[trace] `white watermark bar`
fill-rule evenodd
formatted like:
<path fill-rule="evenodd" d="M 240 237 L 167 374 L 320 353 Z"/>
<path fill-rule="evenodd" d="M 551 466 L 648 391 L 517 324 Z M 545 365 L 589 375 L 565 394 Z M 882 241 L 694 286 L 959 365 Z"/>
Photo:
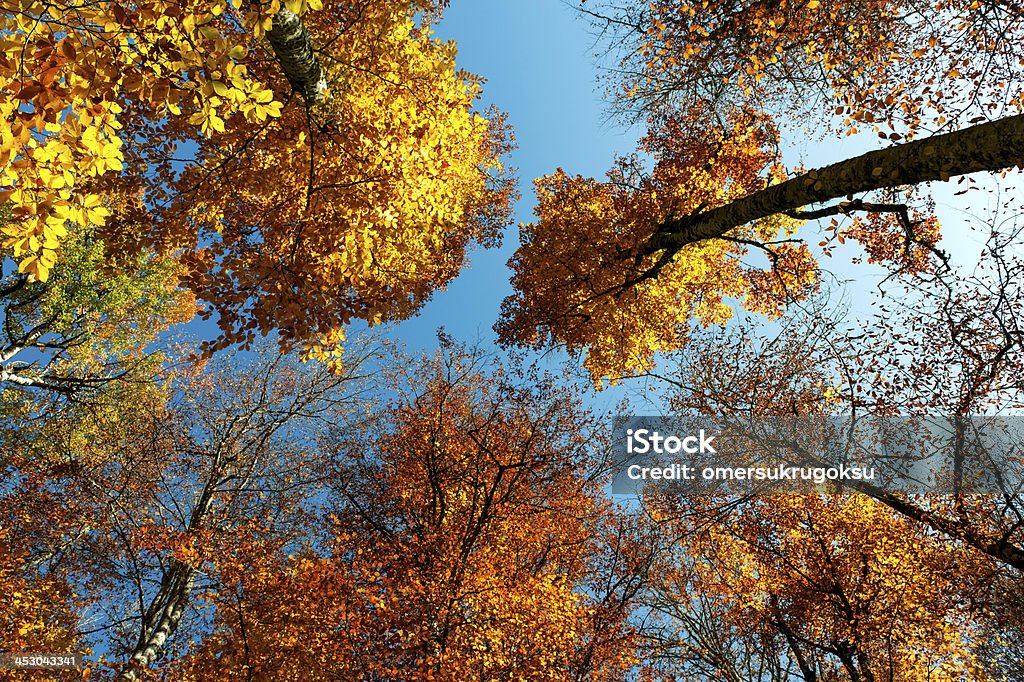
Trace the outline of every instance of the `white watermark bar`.
<path fill-rule="evenodd" d="M 848 416 L 711 418 L 700 415 L 623 416 L 613 419 L 614 462 L 613 494 L 638 494 L 654 486 L 660 492 L 685 495 L 775 493 L 868 492 L 883 491 L 908 494 L 957 494 L 990 493 L 1015 496 L 1024 494 L 1024 416 L 996 417 L 979 416 L 855 417 Z"/>
<path fill-rule="evenodd" d="M 0 652 L 0 670 L 78 670 L 84 667 L 84 655 L 75 653 L 49 653 L 27 652 Z"/>

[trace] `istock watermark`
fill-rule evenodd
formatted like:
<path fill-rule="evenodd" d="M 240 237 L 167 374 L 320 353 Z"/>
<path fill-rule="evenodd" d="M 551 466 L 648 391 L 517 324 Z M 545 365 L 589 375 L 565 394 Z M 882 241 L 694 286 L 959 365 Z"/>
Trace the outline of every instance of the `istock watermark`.
<path fill-rule="evenodd" d="M 715 436 L 706 436 L 705 430 L 701 429 L 698 435 L 691 435 L 680 437 L 673 435 L 664 438 L 658 431 L 651 431 L 647 429 L 626 429 L 627 443 L 627 453 L 634 454 L 645 454 L 651 452 L 659 454 L 676 454 L 683 451 L 688 454 L 705 453 L 717 453 L 712 444 Z"/>
<path fill-rule="evenodd" d="M 627 468 L 626 473 L 631 480 L 671 480 L 692 481 L 700 479 L 706 481 L 808 481 L 817 484 L 822 484 L 828 481 L 872 481 L 877 478 L 876 467 L 852 467 L 844 465 L 837 467 L 799 467 L 779 465 L 772 467 L 719 467 L 707 466 L 699 470 L 689 465 L 672 464 L 664 467 L 644 467 L 634 463 Z"/>
<path fill-rule="evenodd" d="M 848 416 L 711 418 L 703 415 L 679 415 L 670 417 L 622 416 L 613 421 L 615 472 L 612 488 L 614 494 L 637 494 L 651 486 L 673 494 L 819 493 L 823 492 L 978 493 L 1016 494 L 1024 490 L 1024 417 L 971 417 L 935 415 L 912 417 L 852 417 Z"/>

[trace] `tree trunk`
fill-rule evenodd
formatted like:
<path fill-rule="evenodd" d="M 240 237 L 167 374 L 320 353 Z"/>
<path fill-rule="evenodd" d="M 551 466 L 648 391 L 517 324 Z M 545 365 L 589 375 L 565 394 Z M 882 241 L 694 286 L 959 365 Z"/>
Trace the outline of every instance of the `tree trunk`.
<path fill-rule="evenodd" d="M 328 84 L 318 59 L 315 54 L 311 38 L 300 16 L 282 7 L 273 17 L 272 26 L 267 36 L 276 57 L 293 89 L 301 93 L 310 107 L 327 99 L 329 92 Z"/>
<path fill-rule="evenodd" d="M 165 642 L 176 633 L 186 609 L 189 605 L 198 572 L 198 568 L 173 558 L 168 569 L 162 576 L 160 588 L 142 615 L 139 639 L 117 678 L 117 682 L 134 682 L 163 654 Z M 218 454 L 203 490 L 190 517 L 187 528 L 189 532 L 199 531 L 203 528 L 212 507 L 215 494 L 225 475 Z"/>
<path fill-rule="evenodd" d="M 128 662 L 123 668 L 117 678 L 118 682 L 131 682 L 138 679 L 162 654 L 165 643 L 176 631 L 190 599 L 196 576 L 196 569 L 174 560 L 170 569 L 165 575 L 160 590 L 143 616 L 142 632 Z"/>
<path fill-rule="evenodd" d="M 997 171 L 1016 166 L 1024 168 L 1024 115 L 1017 115 L 948 133 L 934 136 L 875 151 L 812 171 L 710 210 L 668 220 L 660 225 L 646 252 L 652 253 L 664 249 L 674 250 L 698 241 L 720 237 L 732 230 L 753 221 L 806 206 L 868 191 L 916 184 L 928 181 L 945 181 L 954 176 L 983 171 Z"/>

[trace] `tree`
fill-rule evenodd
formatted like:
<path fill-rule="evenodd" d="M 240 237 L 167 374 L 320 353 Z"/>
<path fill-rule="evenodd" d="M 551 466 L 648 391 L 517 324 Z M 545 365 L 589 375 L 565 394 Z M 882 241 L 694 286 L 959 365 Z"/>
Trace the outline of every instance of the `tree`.
<path fill-rule="evenodd" d="M 961 467 L 952 469 L 953 495 L 913 496 L 859 483 L 857 495 L 682 499 L 652 494 L 621 508 L 607 499 L 608 445 L 576 385 L 536 370 L 506 369 L 440 335 L 442 351 L 430 359 L 340 345 L 346 324 L 407 318 L 460 271 L 470 246 L 497 243 L 513 192 L 501 157 L 512 144 L 501 115 L 476 112 L 481 79 L 456 69 L 454 46 L 433 39 L 442 0 L 256 1 L 244 0 L 4 0 L 0 32 L 0 201 L 5 205 L 0 281 L 0 594 L 0 637 L 18 647 L 82 647 L 104 652 L 89 674 L 118 680 L 592 680 L 709 678 L 816 682 L 991 678 L 1018 674 L 1024 523 L 1017 479 L 1007 474 L 993 493 L 973 494 Z M 1001 0 L 949 0 L 923 5 L 887 0 L 725 0 L 715 3 L 626 3 L 620 11 L 590 4 L 624 47 L 621 108 L 631 101 L 650 126 L 637 155 L 617 161 L 606 183 L 558 172 L 538 181 L 538 216 L 513 260 L 517 289 L 498 327 L 506 343 L 559 342 L 582 354 L 595 382 L 651 372 L 657 352 L 686 350 L 667 399 L 671 410 L 707 416 L 951 414 L 951 458 L 961 462 L 963 426 L 978 412 L 1022 406 L 1021 267 L 997 229 L 976 274 L 954 271 L 940 249 L 938 221 L 918 201 L 917 184 L 1022 164 L 1021 10 Z M 833 218 L 820 251 L 851 238 L 888 273 L 899 304 L 862 329 L 818 302 L 825 287 L 814 253 L 796 234 L 802 220 Z M 785 168 L 779 149 L 791 121 L 845 131 L 873 126 L 890 146 L 814 171 Z M 150 351 L 165 329 L 195 313 L 197 298 L 220 323 L 221 337 L 172 370 Z M 740 305 L 778 326 L 716 329 Z M 277 330 L 282 348 L 245 355 L 259 334 Z M 818 464 L 819 453 L 794 450 L 800 464 Z M 235 341 L 244 352 L 218 358 Z"/>
<path fill-rule="evenodd" d="M 703 104 L 718 113 L 749 106 L 838 131 L 887 128 L 884 138 L 895 140 L 1019 113 L 1024 93 L 1019 47 L 1024 18 L 1018 6 L 998 0 L 938 0 L 920 3 L 903 0 L 728 0 L 716 3 L 679 2 L 623 3 L 582 0 L 580 10 L 591 18 L 617 64 L 606 79 L 615 109 L 626 114 L 684 111 Z M 835 112 L 832 120 L 822 118 L 823 111 Z"/>
<path fill-rule="evenodd" d="M 964 604 L 969 610 L 953 620 L 972 633 L 959 645 L 938 629 L 920 631 L 930 651 L 945 650 L 980 679 L 1020 675 L 1013 644 L 1019 636 L 1019 621 L 1010 616 L 1021 586 L 1020 468 L 1016 450 L 981 464 L 994 476 L 995 487 L 972 488 L 970 463 L 979 455 L 968 446 L 972 417 L 1016 409 L 1021 405 L 1019 231 L 1012 199 L 998 208 L 1010 212 L 998 228 L 989 224 L 990 239 L 974 272 L 921 270 L 886 279 L 875 295 L 870 316 L 853 318 L 836 303 L 817 297 L 800 305 L 778 324 L 765 328 L 752 319 L 726 329 L 695 331 L 676 371 L 655 375 L 671 387 L 667 411 L 676 414 L 700 414 L 713 423 L 754 420 L 773 415 L 851 415 L 856 418 L 948 415 L 948 437 L 928 443 L 948 462 L 949 494 L 913 494 L 889 487 L 850 481 L 849 488 L 860 495 L 828 501 L 772 497 L 761 500 L 654 500 L 655 516 L 683 526 L 674 535 L 696 534 L 694 555 L 681 551 L 678 583 L 656 590 L 656 606 L 665 613 L 666 629 L 653 632 L 654 654 L 667 656 L 671 665 L 702 666 L 753 675 L 781 674 L 824 679 L 819 666 L 808 666 L 809 650 L 839 655 L 841 649 L 801 630 L 818 622 L 811 611 L 792 612 L 792 595 L 783 599 L 775 588 L 788 583 L 776 571 L 791 572 L 796 582 L 810 579 L 805 557 L 816 546 L 787 518 L 788 510 L 808 514 L 805 522 L 837 549 L 859 537 L 866 552 L 887 534 L 929 549 L 932 559 L 926 561 L 917 549 L 904 556 L 890 546 L 882 571 L 910 571 L 904 576 L 932 575 L 930 588 L 945 585 L 947 605 Z M 736 598 L 732 616 L 708 585 L 706 571 L 720 571 L 717 584 L 729 590 L 757 584 L 767 623 L 749 609 L 750 592 Z M 755 557 L 729 573 L 734 560 L 716 531 L 740 538 Z M 869 513 L 850 528 L 832 527 L 827 518 L 840 510 L 857 508 Z M 817 451 L 792 448 L 793 464 L 819 466 L 825 462 Z M 686 599 L 686 584 L 702 590 L 702 598 Z M 892 630 L 906 636 L 917 627 L 905 623 Z M 910 612 L 890 603 L 889 616 Z M 916 590 L 905 583 L 897 592 L 906 597 Z M 765 631 L 744 629 L 751 622 L 763 623 Z M 929 573 L 937 568 L 953 570 L 944 577 Z M 691 565 L 707 561 L 700 573 Z M 759 541 L 747 534 L 758 527 Z"/>
<path fill-rule="evenodd" d="M 30 279 L 47 279 L 68 232 L 97 227 L 113 259 L 147 248 L 181 256 L 186 267 L 183 283 L 216 309 L 226 344 L 278 328 L 286 340 L 335 343 L 349 319 L 381 320 L 406 318 L 459 271 L 469 245 L 496 243 L 512 191 L 498 158 L 509 148 L 498 114 L 487 121 L 472 110 L 480 80 L 454 68 L 455 47 L 432 38 L 429 26 L 441 3 L 372 0 L 323 8 L 320 3 L 145 0 L 127 7 L 117 2 L 16 3 L 5 10 L 0 68 L 13 93 L 0 111 L 5 193 L 13 211 L 4 242 Z"/>
<path fill-rule="evenodd" d="M 571 394 L 543 377 L 523 387 L 477 354 L 455 348 L 394 373 L 387 381 L 394 396 L 364 431 L 334 432 L 325 444 L 336 458 L 332 498 L 323 523 L 324 543 L 295 553 L 276 552 L 254 567 L 245 557 L 225 557 L 218 563 L 223 589 L 214 594 L 215 630 L 171 671 L 172 679 L 224 679 L 495 680 L 500 679 L 621 680 L 633 662 L 631 630 L 627 621 L 642 578 L 630 540 L 616 532 L 617 525 L 593 475 L 597 454 L 588 442 L 594 426 Z"/>
<path fill-rule="evenodd" d="M 79 642 L 72 616 L 73 589 L 66 581 L 54 576 L 28 576 L 18 570 L 25 558 L 22 554 L 22 545 L 7 526 L 0 529 L 0 586 L 3 590 L 3 596 L 0 600 L 0 631 L 6 652 L 73 653 Z M 19 679 L 18 673 L 5 673 L 5 679 Z M 32 679 L 33 673 L 25 673 L 24 680 Z"/>
<path fill-rule="evenodd" d="M 120 410 L 98 428 L 68 439 L 65 425 L 41 430 L 31 443 L 4 442 L 3 526 L 22 539 L 20 574 L 27 579 L 60 578 L 77 589 L 67 617 L 84 643 L 95 643 L 107 656 L 108 672 L 122 680 L 138 679 L 165 654 L 176 649 L 180 629 L 196 636 L 202 624 L 194 600 L 215 587 L 209 568 L 218 553 L 267 544 L 292 548 L 306 536 L 312 498 L 323 491 L 323 461 L 313 435 L 351 422 L 347 413 L 359 405 L 360 365 L 368 355 L 355 349 L 331 370 L 322 365 L 304 366 L 293 359 L 266 350 L 247 367 L 226 359 L 179 374 L 168 397 Z"/>
<path fill-rule="evenodd" d="M 795 223 L 775 215 L 738 231 L 728 239 L 695 243 L 677 250 L 642 256 L 655 230 L 656 217 L 720 204 L 762 186 L 761 172 L 782 173 L 773 158 L 778 129 L 764 116 L 738 114 L 725 134 L 706 128 L 691 136 L 678 135 L 677 125 L 647 135 L 642 148 L 657 155 L 658 163 L 649 178 L 630 160 L 621 161 L 605 184 L 559 172 L 538 181 L 538 221 L 521 230 L 522 245 L 510 262 L 516 293 L 504 302 L 498 328 L 502 341 L 538 344 L 548 341 L 564 343 L 572 353 L 587 350 L 586 366 L 597 381 L 608 375 L 613 381 L 648 367 L 655 351 L 682 347 L 692 317 L 706 324 L 725 321 L 732 314 L 726 298 L 741 298 L 749 308 L 778 315 L 788 298 L 816 286 L 816 274 L 807 248 L 786 238 Z M 740 260 L 747 244 L 772 241 L 782 232 L 784 237 L 773 248 L 778 259 L 777 278 Z"/>
<path fill-rule="evenodd" d="M 102 242 L 93 236 L 75 233 L 64 246 L 64 260 L 55 266 L 46 282 L 35 281 L 16 271 L 0 280 L 0 306 L 4 312 L 0 336 L 0 383 L 8 393 L 7 402 L 34 392 L 51 391 L 79 401 L 95 398 L 110 382 L 148 381 L 157 371 L 160 358 L 147 349 L 162 332 L 195 316 L 194 296 L 178 287 L 179 268 L 168 258 L 145 254 L 111 263 Z"/>
<path fill-rule="evenodd" d="M 775 495 L 725 508 L 715 499 L 648 498 L 652 513 L 662 520 L 663 531 L 681 540 L 660 557 L 650 594 L 652 613 L 649 626 L 655 647 L 652 652 L 665 676 L 699 675 L 739 680 L 817 680 L 890 681 L 929 679 L 988 679 L 979 656 L 985 616 L 972 611 L 963 594 L 985 592 L 991 578 L 987 562 L 968 548 L 929 535 L 926 530 L 865 496 Z"/>
<path fill-rule="evenodd" d="M 971 485 L 971 467 L 955 463 L 978 461 L 962 440 L 969 432 L 971 417 L 1019 407 L 1022 403 L 1020 258 L 1014 255 L 1014 241 L 994 233 L 974 274 L 923 272 L 893 284 L 866 322 L 848 321 L 835 308 L 825 307 L 794 315 L 779 331 L 759 331 L 752 325 L 696 337 L 677 373 L 664 377 L 673 387 L 669 404 L 676 413 L 758 416 L 771 415 L 948 416 L 949 439 L 936 444 L 951 469 L 951 495 L 916 496 L 869 484 L 853 484 L 855 488 L 930 529 L 965 543 L 996 561 L 1017 576 L 1024 567 L 1024 538 L 1021 534 L 1020 465 L 1012 451 L 979 465 L 997 477 L 997 485 L 981 495 Z M 803 451 L 800 456 L 814 458 L 816 453 Z"/>
<path fill-rule="evenodd" d="M 729 317 L 722 299 L 738 298 L 751 310 L 777 314 L 780 304 L 806 295 L 814 279 L 814 258 L 786 226 L 786 219 L 808 220 L 865 212 L 889 218 L 856 225 L 844 233 L 861 241 L 875 259 L 902 268 L 922 268 L 937 251 L 938 227 L 935 218 L 891 197 L 900 189 L 965 174 L 1024 166 L 1019 66 L 1012 37 L 1024 30 L 1019 12 L 1000 3 L 940 3 L 920 8 L 889 1 L 844 3 L 802 2 L 728 2 L 702 5 L 645 3 L 593 13 L 608 26 L 624 57 L 619 78 L 647 115 L 649 130 L 640 147 L 656 161 L 649 176 L 635 161 L 620 162 L 605 182 L 568 178 L 561 170 L 538 183 L 538 221 L 522 231 L 522 244 L 512 260 L 516 293 L 506 301 L 498 328 L 504 342 L 537 345 L 546 342 L 564 343 L 572 353 L 587 353 L 586 363 L 596 380 L 634 375 L 650 368 L 653 354 L 685 345 L 691 317 L 705 324 Z M 802 107 L 809 74 L 817 74 L 818 95 L 843 103 L 835 112 L 849 114 L 840 128 L 849 132 L 869 121 L 886 141 L 922 135 L 924 114 L 935 111 L 941 125 L 968 122 L 962 128 L 894 145 L 790 178 L 779 162 L 778 127 Z M 932 26 L 960 9 L 966 13 L 957 41 L 930 39 L 941 30 Z M 753 247 L 766 255 L 768 268 L 741 267 L 735 261 Z M 944 87 L 966 73 L 975 79 L 973 88 Z M 882 94 L 901 78 L 909 79 L 895 97 Z M 881 201 L 854 197 L 881 189 L 889 196 Z M 907 124 L 903 134 L 880 132 L 881 125 Z M 1012 113 L 980 125 L 978 116 Z M 856 26 L 872 26 L 873 34 L 865 40 Z M 941 61 L 923 58 L 934 49 L 945 56 Z M 874 23 L 848 24 L 848 14 Z M 818 115 L 814 125 L 828 126 L 830 118 Z M 951 116 L 962 93 L 969 99 Z M 802 112 L 804 122 L 821 107 Z M 802 210 L 838 199 L 835 204 Z"/>
<path fill-rule="evenodd" d="M 0 510 L 3 527 L 16 539 L 8 584 L 24 586 L 40 599 L 52 591 L 65 597 L 48 605 L 51 636 L 63 646 L 92 646 L 107 654 L 91 665 L 93 676 L 131 681 L 152 674 L 174 680 L 263 677 L 277 679 L 466 679 L 503 679 L 514 673 L 534 679 L 621 680 L 636 662 L 631 615 L 651 561 L 649 542 L 601 493 L 606 465 L 593 419 L 554 377 L 507 375 L 474 352 L 453 348 L 434 358 L 405 364 L 377 380 L 378 394 L 366 393 L 362 373 L 373 369 L 373 359 L 349 347 L 342 366 L 305 365 L 267 350 L 246 367 L 228 359 L 180 370 L 167 396 L 125 410 L 72 442 L 63 425 L 39 429 L 33 441 L 6 440 Z M 388 403 L 369 409 L 382 390 L 391 395 Z"/>

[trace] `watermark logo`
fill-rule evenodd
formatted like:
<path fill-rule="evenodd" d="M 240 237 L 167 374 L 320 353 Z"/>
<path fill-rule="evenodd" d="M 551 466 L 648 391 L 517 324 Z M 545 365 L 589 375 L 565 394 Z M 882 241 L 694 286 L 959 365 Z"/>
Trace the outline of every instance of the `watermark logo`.
<path fill-rule="evenodd" d="M 612 494 L 638 494 L 651 485 L 671 494 L 706 494 L 886 492 L 909 494 L 989 493 L 1024 494 L 1024 417 L 959 417 L 947 416 L 855 418 L 847 416 L 711 418 L 701 415 L 621 416 L 612 423 L 615 464 Z"/>
<path fill-rule="evenodd" d="M 645 454 L 649 453 L 664 454 L 676 454 L 683 452 L 688 454 L 709 453 L 713 454 L 717 453 L 712 444 L 715 436 L 706 434 L 705 429 L 700 429 L 698 435 L 690 435 L 682 437 L 671 435 L 664 437 L 657 431 L 653 431 L 646 429 L 626 429 L 627 442 L 626 451 L 630 454 Z"/>

